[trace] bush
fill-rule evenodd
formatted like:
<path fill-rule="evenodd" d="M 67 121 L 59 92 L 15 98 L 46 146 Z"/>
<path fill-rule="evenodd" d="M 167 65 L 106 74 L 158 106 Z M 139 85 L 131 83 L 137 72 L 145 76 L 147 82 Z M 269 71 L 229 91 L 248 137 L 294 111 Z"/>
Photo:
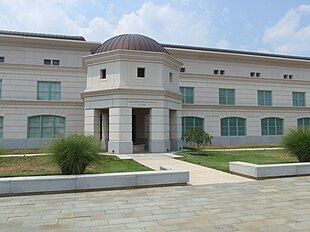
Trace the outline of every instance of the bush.
<path fill-rule="evenodd" d="M 292 154 L 297 157 L 300 162 L 310 162 L 310 129 L 294 129 L 289 132 L 283 139 L 283 144 L 286 149 Z"/>
<path fill-rule="evenodd" d="M 101 148 L 101 145 L 99 140 L 92 136 L 87 136 L 80 134 L 70 135 L 65 137 L 61 137 L 53 141 L 53 142 L 49 149 L 52 154 L 54 159 L 58 165 L 62 173 L 66 175 L 75 174 L 83 174 L 87 166 L 92 162 L 96 161 L 99 157 L 99 152 Z"/>
<path fill-rule="evenodd" d="M 4 155 L 5 153 L 4 149 L 1 147 L 0 148 L 0 155 Z"/>
<path fill-rule="evenodd" d="M 196 128 L 194 128 L 187 131 L 184 136 L 184 140 L 188 143 L 195 144 L 197 147 L 198 151 L 200 151 L 200 146 L 205 145 L 211 144 L 213 137 L 209 134 L 204 132 L 204 130 Z"/>

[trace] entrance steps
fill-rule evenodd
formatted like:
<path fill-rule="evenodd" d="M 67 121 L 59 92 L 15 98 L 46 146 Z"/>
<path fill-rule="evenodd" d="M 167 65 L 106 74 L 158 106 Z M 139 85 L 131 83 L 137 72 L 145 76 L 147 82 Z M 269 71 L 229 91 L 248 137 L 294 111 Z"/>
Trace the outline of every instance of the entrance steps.
<path fill-rule="evenodd" d="M 145 144 L 134 144 L 133 147 L 133 153 L 138 153 L 145 152 L 146 147 Z"/>

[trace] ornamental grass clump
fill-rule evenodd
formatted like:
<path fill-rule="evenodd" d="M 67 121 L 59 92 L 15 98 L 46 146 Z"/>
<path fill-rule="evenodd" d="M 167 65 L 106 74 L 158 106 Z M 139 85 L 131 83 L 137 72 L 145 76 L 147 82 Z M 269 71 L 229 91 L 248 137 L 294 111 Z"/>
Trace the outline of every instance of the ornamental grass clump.
<path fill-rule="evenodd" d="M 299 128 L 299 129 L 290 130 L 290 131 L 283 139 L 283 144 L 286 149 L 293 155 L 296 156 L 300 163 L 301 162 L 310 162 L 310 129 L 303 129 Z"/>
<path fill-rule="evenodd" d="M 59 138 L 53 141 L 52 145 L 50 147 L 50 152 L 61 170 L 62 174 L 67 175 L 83 174 L 87 166 L 91 163 L 99 159 L 99 153 L 101 149 L 101 145 L 99 140 L 92 136 L 87 136 L 80 134 L 75 134 Z"/>

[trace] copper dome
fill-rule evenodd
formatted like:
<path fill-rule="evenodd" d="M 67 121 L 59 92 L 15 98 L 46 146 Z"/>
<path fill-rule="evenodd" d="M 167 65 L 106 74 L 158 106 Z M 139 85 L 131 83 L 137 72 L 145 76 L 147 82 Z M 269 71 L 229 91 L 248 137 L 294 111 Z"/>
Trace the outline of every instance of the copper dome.
<path fill-rule="evenodd" d="M 94 52 L 95 53 L 99 53 L 116 50 L 118 49 L 131 50 L 147 51 L 154 52 L 163 52 L 169 54 L 162 45 L 157 42 L 154 40 L 146 36 L 137 34 L 122 34 L 124 35 L 119 35 L 112 38 L 106 41 L 99 46 Z"/>

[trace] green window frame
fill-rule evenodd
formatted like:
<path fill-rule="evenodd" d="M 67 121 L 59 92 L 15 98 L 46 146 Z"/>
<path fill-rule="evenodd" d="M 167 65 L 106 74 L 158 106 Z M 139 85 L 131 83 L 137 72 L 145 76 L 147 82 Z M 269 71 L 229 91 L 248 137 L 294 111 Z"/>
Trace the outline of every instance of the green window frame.
<path fill-rule="evenodd" d="M 61 98 L 61 82 L 40 81 L 39 81 L 37 83 L 37 100 L 60 100 Z"/>
<path fill-rule="evenodd" d="M 272 117 L 267 117 L 269 118 L 265 118 L 261 119 L 261 134 L 264 136 L 269 135 L 267 136 L 274 135 L 283 135 L 283 127 L 284 121 L 282 118 Z"/>
<path fill-rule="evenodd" d="M 298 107 L 304 107 L 305 105 L 305 92 L 292 92 L 292 96 L 293 106 Z"/>
<path fill-rule="evenodd" d="M 219 89 L 219 104 L 222 105 L 235 105 L 235 89 L 221 89 L 223 88 Z"/>
<path fill-rule="evenodd" d="M 38 116 L 34 116 L 28 117 L 28 138 L 54 138 L 59 136 L 65 134 L 66 130 L 66 118 L 64 117 L 52 115 L 36 115 Z"/>
<path fill-rule="evenodd" d="M 194 104 L 194 87 L 180 87 L 180 91 L 183 96 L 183 98 L 182 103 L 189 104 Z"/>
<path fill-rule="evenodd" d="M 0 100 L 2 97 L 2 79 L 0 79 Z"/>
<path fill-rule="evenodd" d="M 272 91 L 260 90 L 257 91 L 258 105 L 261 106 L 272 106 Z"/>
<path fill-rule="evenodd" d="M 182 117 L 182 132 L 183 136 L 188 130 L 195 128 L 198 128 L 204 130 L 204 119 L 199 117 L 196 117 L 188 116 L 186 117 Z"/>
<path fill-rule="evenodd" d="M 4 138 L 3 137 L 3 118 L 4 117 L 0 116 L 0 139 Z"/>
<path fill-rule="evenodd" d="M 306 118 L 301 118 L 297 119 L 297 124 L 299 128 L 306 129 L 310 129 L 310 117 L 304 117 Z"/>
<path fill-rule="evenodd" d="M 237 117 L 227 117 L 221 119 L 221 136 L 246 136 L 246 120 L 245 118 Z"/>

